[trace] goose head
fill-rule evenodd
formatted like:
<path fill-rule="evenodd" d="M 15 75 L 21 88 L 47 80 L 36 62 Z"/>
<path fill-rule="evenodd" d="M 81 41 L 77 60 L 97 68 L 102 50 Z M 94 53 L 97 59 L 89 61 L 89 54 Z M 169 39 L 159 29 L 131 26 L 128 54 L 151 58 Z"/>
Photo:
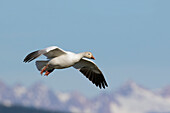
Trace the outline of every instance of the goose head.
<path fill-rule="evenodd" d="M 91 59 L 94 59 L 95 61 L 95 59 L 92 54 L 91 52 L 85 52 L 84 57 Z"/>

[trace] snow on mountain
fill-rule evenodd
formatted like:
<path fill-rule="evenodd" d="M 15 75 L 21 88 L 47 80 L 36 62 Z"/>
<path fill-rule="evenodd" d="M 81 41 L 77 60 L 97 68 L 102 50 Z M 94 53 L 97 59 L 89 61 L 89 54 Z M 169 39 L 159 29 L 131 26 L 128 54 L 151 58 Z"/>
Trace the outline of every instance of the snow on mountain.
<path fill-rule="evenodd" d="M 57 98 L 61 101 L 59 102 L 65 103 L 70 99 L 70 95 L 68 93 L 56 92 L 56 97 L 59 97 Z"/>
<path fill-rule="evenodd" d="M 160 91 L 159 93 L 164 97 L 170 97 L 170 85 L 168 86 L 167 86 Z"/>
<path fill-rule="evenodd" d="M 12 93 L 12 89 L 11 88 L 1 81 L 0 82 L 0 102 L 1 102 L 6 106 L 11 106 L 13 98 L 14 98 L 14 95 Z"/>
<path fill-rule="evenodd" d="M 111 101 L 110 106 L 110 111 L 114 113 L 148 113 L 152 112 L 161 113 L 166 113 L 170 112 L 170 98 L 163 97 L 160 95 L 156 94 L 156 93 L 149 90 L 141 87 L 136 84 L 137 83 L 131 82 L 133 83 L 125 84 L 128 86 L 125 86 L 120 89 L 122 91 L 118 91 L 119 93 L 116 94 L 115 97 L 118 102 L 118 104 L 112 103 Z M 125 91 L 127 91 L 126 95 L 124 95 L 125 93 Z M 121 92 L 123 92 L 123 96 Z M 127 90 L 128 89 L 130 90 Z"/>
<path fill-rule="evenodd" d="M 19 84 L 17 84 L 13 89 L 13 91 L 16 97 L 21 98 L 22 96 L 26 94 L 27 90 L 25 87 Z"/>
<path fill-rule="evenodd" d="M 0 103 L 2 103 L 7 106 L 12 106 L 10 105 L 15 104 L 32 107 L 39 108 L 54 110 L 61 110 L 74 112 L 87 113 L 170 113 L 170 87 L 162 88 L 162 90 L 158 92 L 154 92 L 150 90 L 136 84 L 135 82 L 131 81 L 126 82 L 124 85 L 117 90 L 113 92 L 109 93 L 103 93 L 95 97 L 90 99 L 77 92 L 66 93 L 60 92 L 54 92 L 54 91 L 50 89 L 42 83 L 38 82 L 31 86 L 32 87 L 27 88 L 19 84 L 15 85 L 12 87 L 7 86 L 6 84 L 1 81 L 0 82 Z"/>

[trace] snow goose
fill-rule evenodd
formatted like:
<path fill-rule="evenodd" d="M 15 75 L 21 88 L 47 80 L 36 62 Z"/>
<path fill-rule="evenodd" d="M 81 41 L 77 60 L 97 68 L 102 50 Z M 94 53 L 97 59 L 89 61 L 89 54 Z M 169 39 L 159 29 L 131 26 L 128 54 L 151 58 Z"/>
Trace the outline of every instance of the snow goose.
<path fill-rule="evenodd" d="M 89 59 L 94 59 L 95 59 L 92 54 L 91 52 L 84 52 L 76 54 L 76 53 L 71 52 L 62 50 L 62 49 L 56 46 L 52 46 L 44 49 L 35 51 L 29 54 L 25 57 L 24 62 L 30 62 L 40 56 L 43 55 L 47 57 L 47 60 L 42 60 L 36 61 L 36 66 L 39 71 L 42 71 L 40 72 L 41 76 L 44 72 L 45 74 L 43 75 L 47 76 L 55 69 L 60 69 L 67 68 L 72 66 L 76 69 L 77 69 L 87 77 L 91 82 L 97 86 L 97 87 L 102 88 L 108 87 L 107 83 L 102 73 L 95 63 L 90 60 Z M 90 58 L 88 59 L 87 59 L 85 58 Z"/>

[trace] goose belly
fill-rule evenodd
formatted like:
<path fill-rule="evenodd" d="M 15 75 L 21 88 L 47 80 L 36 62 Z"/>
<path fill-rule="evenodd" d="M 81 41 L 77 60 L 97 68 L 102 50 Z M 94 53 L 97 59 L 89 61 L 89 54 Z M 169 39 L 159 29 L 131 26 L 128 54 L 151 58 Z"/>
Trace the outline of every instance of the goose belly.
<path fill-rule="evenodd" d="M 61 56 L 62 57 L 57 57 L 50 60 L 49 62 L 50 66 L 51 66 L 56 69 L 60 69 L 67 68 L 73 66 L 76 62 L 73 60 L 67 57 Z"/>

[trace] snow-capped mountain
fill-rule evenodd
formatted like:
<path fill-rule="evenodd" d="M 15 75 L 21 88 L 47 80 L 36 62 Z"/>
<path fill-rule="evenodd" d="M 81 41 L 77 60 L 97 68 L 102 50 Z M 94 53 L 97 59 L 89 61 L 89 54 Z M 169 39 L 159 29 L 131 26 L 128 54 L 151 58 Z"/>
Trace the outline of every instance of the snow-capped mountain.
<path fill-rule="evenodd" d="M 170 113 L 170 88 L 169 86 L 157 92 L 154 92 L 150 90 L 138 85 L 134 82 L 130 81 L 126 83 L 116 91 L 110 93 L 104 94 L 104 93 L 97 96 L 93 98 L 89 99 L 77 92 L 68 93 L 58 92 L 53 91 L 46 86 L 41 83 L 40 82 L 35 84 L 28 88 L 25 87 L 19 84 L 16 85 L 12 87 L 7 86 L 6 84 L 1 81 L 0 82 L 0 103 L 4 104 L 6 106 L 16 105 L 14 104 L 20 105 L 38 108 L 54 110 L 67 111 L 81 113 Z"/>

